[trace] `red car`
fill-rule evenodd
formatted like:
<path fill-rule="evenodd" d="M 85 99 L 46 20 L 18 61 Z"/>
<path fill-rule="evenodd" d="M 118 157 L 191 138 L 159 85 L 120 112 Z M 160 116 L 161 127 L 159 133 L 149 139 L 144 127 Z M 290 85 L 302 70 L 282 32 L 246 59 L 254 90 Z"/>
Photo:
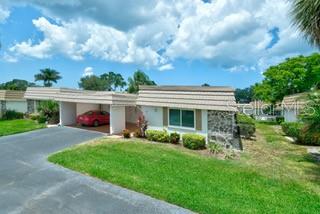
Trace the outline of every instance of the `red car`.
<path fill-rule="evenodd" d="M 82 125 L 93 126 L 97 127 L 97 126 L 110 123 L 110 115 L 108 112 L 104 111 L 89 111 L 81 115 L 77 116 L 77 123 Z"/>

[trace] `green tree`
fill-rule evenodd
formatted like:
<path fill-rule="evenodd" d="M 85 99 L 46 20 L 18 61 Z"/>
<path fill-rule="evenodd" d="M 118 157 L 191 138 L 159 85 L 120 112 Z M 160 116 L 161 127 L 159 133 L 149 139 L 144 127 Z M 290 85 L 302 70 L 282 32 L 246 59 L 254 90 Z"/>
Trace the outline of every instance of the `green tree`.
<path fill-rule="evenodd" d="M 139 85 L 156 85 L 156 83 L 149 78 L 145 73 L 139 70 L 137 70 L 134 74 L 132 78 L 130 77 L 128 80 L 129 85 L 128 88 L 128 92 L 131 93 L 138 93 L 139 89 Z"/>
<path fill-rule="evenodd" d="M 0 84 L 0 89 L 5 90 L 17 90 L 24 91 L 28 88 L 26 87 L 33 87 L 37 85 L 34 83 L 29 82 L 25 80 L 16 79 L 12 79 L 14 80 L 4 83 Z"/>
<path fill-rule="evenodd" d="M 236 102 L 241 103 L 250 103 L 252 101 L 253 97 L 253 87 L 251 87 L 253 86 L 242 89 L 237 88 L 235 91 L 235 94 Z"/>
<path fill-rule="evenodd" d="M 46 87 L 51 87 L 53 82 L 55 83 L 59 80 L 63 78 L 60 75 L 60 73 L 53 69 L 47 68 L 44 69 L 41 69 L 39 73 L 34 76 L 35 77 L 35 81 L 43 81 L 43 85 Z"/>
<path fill-rule="evenodd" d="M 297 93 L 309 91 L 314 88 L 318 88 L 320 79 L 320 55 L 316 53 L 310 56 L 305 57 L 301 56 L 290 58 L 276 66 L 272 66 L 264 72 L 264 79 L 261 83 L 254 85 L 254 97 L 274 104 L 278 101 L 282 100 L 284 96 Z"/>
<path fill-rule="evenodd" d="M 110 91 L 115 91 L 119 88 L 121 90 L 125 87 L 127 83 L 126 82 L 120 73 L 115 73 L 111 71 L 112 72 L 105 73 L 100 76 L 100 78 L 106 81 L 107 85 L 107 90 Z"/>
<path fill-rule="evenodd" d="M 204 87 L 209 87 L 211 86 L 207 83 L 205 83 L 200 86 Z"/>
<path fill-rule="evenodd" d="M 320 47 L 320 27 L 319 23 L 320 17 L 320 1 L 318 0 L 293 0 L 293 8 L 292 12 L 293 18 L 293 22 L 301 31 L 309 42 L 309 43 L 318 47 Z"/>
<path fill-rule="evenodd" d="M 106 80 L 100 78 L 100 77 L 93 75 L 89 75 L 91 76 L 86 76 L 81 78 L 79 84 L 78 82 L 79 87 L 85 90 L 102 91 L 106 91 L 108 88 L 109 87 L 107 82 L 106 81 Z"/>

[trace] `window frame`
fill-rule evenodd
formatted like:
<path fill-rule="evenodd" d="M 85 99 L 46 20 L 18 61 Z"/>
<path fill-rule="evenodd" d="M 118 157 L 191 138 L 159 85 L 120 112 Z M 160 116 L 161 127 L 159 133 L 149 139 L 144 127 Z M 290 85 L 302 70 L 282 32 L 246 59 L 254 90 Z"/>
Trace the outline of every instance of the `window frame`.
<path fill-rule="evenodd" d="M 167 112 L 168 118 L 168 127 L 171 128 L 182 129 L 195 131 L 196 129 L 196 111 L 193 109 L 178 108 L 168 108 L 168 114 Z M 192 111 L 194 116 L 193 125 L 193 127 L 190 127 L 182 126 L 182 111 Z M 179 110 L 180 112 L 180 126 L 172 125 L 170 125 L 170 111 L 171 109 L 174 110 Z"/>

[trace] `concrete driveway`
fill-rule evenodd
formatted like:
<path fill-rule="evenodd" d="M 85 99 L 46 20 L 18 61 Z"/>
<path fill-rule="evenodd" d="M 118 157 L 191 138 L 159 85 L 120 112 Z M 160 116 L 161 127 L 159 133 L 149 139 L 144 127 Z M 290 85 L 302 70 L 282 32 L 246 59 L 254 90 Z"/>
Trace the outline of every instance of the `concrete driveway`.
<path fill-rule="evenodd" d="M 189 213 L 189 211 L 178 207 L 126 189 L 110 184 L 95 179 L 52 164 L 47 161 L 47 156 L 51 153 L 61 150 L 72 145 L 102 136 L 102 134 L 85 130 L 63 127 L 51 128 L 0 138 L 0 213 L 47 213 L 57 213 L 61 214 L 66 213 L 110 213 L 114 214 L 119 213 Z"/>

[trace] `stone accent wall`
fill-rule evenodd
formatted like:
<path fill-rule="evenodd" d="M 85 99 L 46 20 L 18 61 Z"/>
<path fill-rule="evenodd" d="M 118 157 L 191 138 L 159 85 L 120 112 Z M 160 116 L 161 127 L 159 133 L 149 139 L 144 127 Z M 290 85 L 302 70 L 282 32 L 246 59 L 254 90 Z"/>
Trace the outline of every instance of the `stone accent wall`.
<path fill-rule="evenodd" d="M 209 112 L 208 110 L 208 138 L 209 142 L 214 141 L 222 145 L 227 148 L 242 149 L 241 142 L 238 132 L 238 129 L 235 120 L 235 113 L 233 112 L 221 111 L 214 111 L 210 110 Z"/>
<path fill-rule="evenodd" d="M 35 113 L 35 109 L 36 111 L 35 106 L 35 101 L 33 100 L 27 100 L 27 112 L 30 113 Z"/>
<path fill-rule="evenodd" d="M 2 118 L 2 114 L 6 111 L 6 101 L 0 101 L 0 115 Z"/>

